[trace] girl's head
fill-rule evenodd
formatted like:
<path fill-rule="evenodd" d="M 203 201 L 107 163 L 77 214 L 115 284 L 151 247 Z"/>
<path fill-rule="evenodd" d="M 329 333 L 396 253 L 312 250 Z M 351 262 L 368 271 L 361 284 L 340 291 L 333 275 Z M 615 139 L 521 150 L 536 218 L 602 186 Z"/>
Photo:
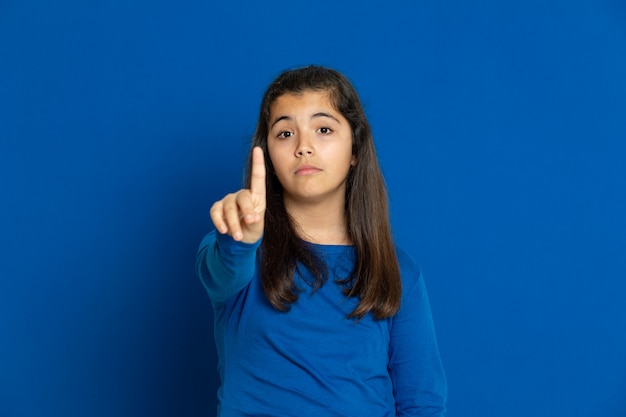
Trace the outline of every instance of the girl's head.
<path fill-rule="evenodd" d="M 349 172 L 347 180 L 347 196 L 351 193 L 356 178 L 369 176 L 368 170 L 378 170 L 370 126 L 364 112 L 358 95 L 355 89 L 347 78 L 335 70 L 318 66 L 309 66 L 283 72 L 270 84 L 265 93 L 261 104 L 259 117 L 255 133 L 251 145 L 263 148 L 266 158 L 268 196 L 280 194 L 281 186 L 276 177 L 274 167 L 269 156 L 267 143 L 270 126 L 271 109 L 276 100 L 284 94 L 302 94 L 313 91 L 327 93 L 332 106 L 347 120 L 352 131 L 352 153 L 358 162 Z"/>

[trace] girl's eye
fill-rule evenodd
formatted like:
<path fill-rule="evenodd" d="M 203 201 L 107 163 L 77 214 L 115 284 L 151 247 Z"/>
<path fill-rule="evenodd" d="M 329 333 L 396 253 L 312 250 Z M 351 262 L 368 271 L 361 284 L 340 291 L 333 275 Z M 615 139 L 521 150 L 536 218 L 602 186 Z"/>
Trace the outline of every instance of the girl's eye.
<path fill-rule="evenodd" d="M 292 136 L 292 132 L 288 131 L 282 131 L 276 136 L 279 138 L 288 138 Z"/>
<path fill-rule="evenodd" d="M 332 133 L 332 129 L 331 129 L 327 127 L 322 127 L 318 129 L 318 131 L 319 133 L 325 135 Z"/>

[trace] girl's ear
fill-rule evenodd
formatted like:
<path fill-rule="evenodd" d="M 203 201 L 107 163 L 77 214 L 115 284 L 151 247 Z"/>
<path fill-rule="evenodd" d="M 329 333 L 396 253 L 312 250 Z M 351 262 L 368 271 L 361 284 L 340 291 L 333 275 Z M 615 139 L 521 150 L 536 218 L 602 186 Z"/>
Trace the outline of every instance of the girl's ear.
<path fill-rule="evenodd" d="M 352 155 L 351 162 L 351 166 L 356 166 L 357 164 L 357 159 L 356 155 Z"/>

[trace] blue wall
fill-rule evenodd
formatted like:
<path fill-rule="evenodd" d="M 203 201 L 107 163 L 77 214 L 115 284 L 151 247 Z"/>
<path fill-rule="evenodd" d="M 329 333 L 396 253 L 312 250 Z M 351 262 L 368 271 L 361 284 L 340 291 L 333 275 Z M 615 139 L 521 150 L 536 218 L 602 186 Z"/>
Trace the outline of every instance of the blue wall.
<path fill-rule="evenodd" d="M 210 227 L 208 212 L 211 202 L 240 185 L 243 160 L 264 87 L 286 67 L 316 63 L 336 67 L 351 78 L 360 92 L 369 116 L 388 183 L 396 238 L 420 263 L 425 271 L 450 386 L 449 415 L 468 417 L 626 416 L 626 8 L 622 1 L 595 0 L 504 2 L 399 2 L 377 7 L 344 5 L 333 2 L 244 2 L 156 1 L 2 1 L 0 13 L 0 416 L 213 416 L 216 378 L 210 302 L 193 272 L 196 246 Z"/>

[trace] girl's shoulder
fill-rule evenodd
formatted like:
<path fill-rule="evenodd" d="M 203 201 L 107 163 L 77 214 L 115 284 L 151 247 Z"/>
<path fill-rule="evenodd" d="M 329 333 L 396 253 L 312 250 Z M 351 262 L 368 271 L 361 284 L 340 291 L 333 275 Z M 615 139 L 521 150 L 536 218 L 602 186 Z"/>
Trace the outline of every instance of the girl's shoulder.
<path fill-rule="evenodd" d="M 421 269 L 417 261 L 407 252 L 402 248 L 396 245 L 395 250 L 396 248 L 396 253 L 398 261 L 401 271 L 405 270 L 413 274 L 421 275 Z"/>
<path fill-rule="evenodd" d="M 400 247 L 396 246 L 396 254 L 398 261 L 403 288 L 408 289 L 417 287 L 422 279 L 422 271 L 418 263 L 410 254 Z"/>

